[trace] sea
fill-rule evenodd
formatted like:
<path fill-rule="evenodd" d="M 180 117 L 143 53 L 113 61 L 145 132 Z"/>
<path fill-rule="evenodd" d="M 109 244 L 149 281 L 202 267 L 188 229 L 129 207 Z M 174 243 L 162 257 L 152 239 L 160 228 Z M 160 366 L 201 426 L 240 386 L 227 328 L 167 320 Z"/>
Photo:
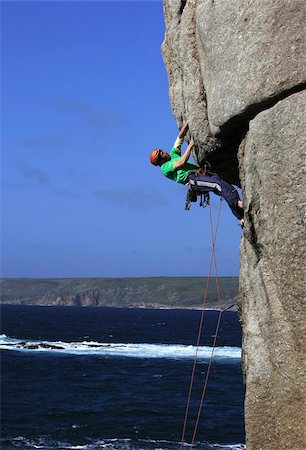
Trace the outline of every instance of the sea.
<path fill-rule="evenodd" d="M 184 420 L 196 347 L 201 312 L 196 310 L 164 309 L 141 309 L 7 305 L 1 305 L 1 400 L 2 420 L 1 449 L 6 450 L 18 449 L 133 450 L 195 449 L 210 450 L 245 450 L 245 440 L 243 414 L 244 392 L 241 365 L 241 329 L 236 311 L 223 312 L 205 395 L 200 414 L 201 397 L 212 349 L 219 312 L 215 310 L 205 311 L 201 342 L 197 355 L 197 363 L 183 442 L 182 437 Z"/>

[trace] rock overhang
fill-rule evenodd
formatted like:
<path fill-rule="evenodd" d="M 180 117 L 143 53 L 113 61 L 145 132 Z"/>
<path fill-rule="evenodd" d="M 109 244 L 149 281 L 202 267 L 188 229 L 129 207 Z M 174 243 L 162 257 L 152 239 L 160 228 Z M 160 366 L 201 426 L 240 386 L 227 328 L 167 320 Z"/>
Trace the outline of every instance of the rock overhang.
<path fill-rule="evenodd" d="M 234 184 L 240 186 L 239 165 L 237 155 L 238 149 L 248 130 L 249 122 L 260 112 L 272 106 L 281 99 L 306 88 L 305 43 L 301 36 L 301 26 L 306 17 L 306 11 L 302 0 L 276 2 L 271 0 L 263 1 L 228 0 L 224 1 L 210 0 L 165 0 L 164 5 L 166 32 L 162 50 L 169 78 L 169 92 L 173 113 L 180 127 L 185 120 L 189 121 L 191 133 L 195 141 L 194 157 L 197 163 L 202 165 L 206 159 L 212 164 L 212 169 Z"/>

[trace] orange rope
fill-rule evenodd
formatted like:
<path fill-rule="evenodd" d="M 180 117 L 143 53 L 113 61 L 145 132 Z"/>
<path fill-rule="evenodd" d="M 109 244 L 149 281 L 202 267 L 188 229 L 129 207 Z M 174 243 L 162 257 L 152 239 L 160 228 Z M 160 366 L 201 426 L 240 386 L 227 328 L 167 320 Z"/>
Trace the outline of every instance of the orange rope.
<path fill-rule="evenodd" d="M 209 204 L 210 218 L 210 225 L 212 240 L 212 248 L 209 267 L 204 296 L 198 334 L 196 348 L 189 389 L 188 397 L 185 414 L 182 434 L 181 441 L 180 450 L 182 450 L 184 445 L 184 441 L 186 428 L 187 424 L 189 411 L 192 392 L 193 387 L 198 356 L 198 352 L 200 344 L 201 337 L 203 325 L 205 308 L 208 292 L 208 288 L 209 284 L 212 265 L 213 259 L 216 267 L 215 249 L 215 244 L 218 228 L 222 203 L 220 198 L 217 220 L 215 229 L 215 233 L 213 233 L 212 225 L 212 221 L 211 208 Z M 217 287 L 217 291 L 220 289 Z"/>

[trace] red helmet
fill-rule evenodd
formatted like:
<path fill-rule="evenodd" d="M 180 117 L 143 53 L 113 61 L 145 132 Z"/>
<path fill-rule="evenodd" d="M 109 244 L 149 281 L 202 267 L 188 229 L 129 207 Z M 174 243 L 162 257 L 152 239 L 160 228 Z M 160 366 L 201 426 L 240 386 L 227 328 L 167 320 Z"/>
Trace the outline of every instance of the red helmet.
<path fill-rule="evenodd" d="M 158 164 L 158 162 L 160 151 L 159 149 L 155 149 L 151 152 L 150 157 L 150 161 L 153 165 L 157 166 Z"/>

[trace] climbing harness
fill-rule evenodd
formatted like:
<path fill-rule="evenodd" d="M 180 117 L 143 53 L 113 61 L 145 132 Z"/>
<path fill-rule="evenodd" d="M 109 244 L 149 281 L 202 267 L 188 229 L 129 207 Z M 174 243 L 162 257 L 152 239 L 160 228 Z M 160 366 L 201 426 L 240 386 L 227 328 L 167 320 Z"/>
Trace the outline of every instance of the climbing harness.
<path fill-rule="evenodd" d="M 189 211 L 191 207 L 191 203 L 193 202 L 197 202 L 198 196 L 200 199 L 200 204 L 199 202 L 200 207 L 204 207 L 204 208 L 210 204 L 210 202 L 209 189 L 205 187 L 199 186 L 197 181 L 195 177 L 193 180 L 188 182 L 186 186 L 187 186 L 187 190 L 185 202 L 185 210 Z"/>
<path fill-rule="evenodd" d="M 221 197 L 216 222 L 215 229 L 213 229 L 213 223 L 210 203 L 208 200 L 210 223 L 210 227 L 212 246 L 209 267 L 203 300 L 201 316 L 200 320 L 195 354 L 192 371 L 189 388 L 188 396 L 185 413 L 181 441 L 180 450 L 184 449 L 184 442 L 188 418 L 192 393 L 193 388 L 198 357 L 198 354 L 200 343 L 203 327 L 206 302 L 208 294 L 208 290 L 212 267 L 214 262 L 217 297 L 220 309 L 214 334 L 214 338 L 211 353 L 208 364 L 203 387 L 202 393 L 195 425 L 193 431 L 191 443 L 188 443 L 188 449 L 192 448 L 194 444 L 203 404 L 205 396 L 212 363 L 214 353 L 222 316 L 223 312 L 233 307 L 234 304 L 223 310 L 221 308 L 221 299 L 219 285 L 217 268 L 215 250 L 215 245 L 219 223 L 222 201 Z M 196 196 L 200 194 L 196 194 Z"/>
<path fill-rule="evenodd" d="M 211 189 L 205 186 L 199 185 L 196 176 L 186 184 L 187 188 L 187 192 L 185 202 L 185 210 L 189 211 L 191 206 L 191 202 L 197 202 L 198 196 L 200 200 L 199 206 L 204 208 L 210 204 L 210 198 L 209 193 Z M 202 175 L 209 174 L 214 175 L 210 172 L 207 170 L 210 169 L 210 165 L 208 161 L 206 161 L 203 168 L 199 168 L 195 173 L 195 175 Z"/>
<path fill-rule="evenodd" d="M 189 211 L 191 207 L 191 203 L 193 202 L 197 202 L 198 196 L 200 199 L 200 204 L 199 202 L 200 207 L 205 207 L 209 205 L 210 203 L 210 198 L 209 193 L 208 191 L 204 192 L 204 190 L 199 190 L 197 184 L 191 185 L 193 184 L 188 183 L 188 185 L 185 202 L 185 210 Z"/>

